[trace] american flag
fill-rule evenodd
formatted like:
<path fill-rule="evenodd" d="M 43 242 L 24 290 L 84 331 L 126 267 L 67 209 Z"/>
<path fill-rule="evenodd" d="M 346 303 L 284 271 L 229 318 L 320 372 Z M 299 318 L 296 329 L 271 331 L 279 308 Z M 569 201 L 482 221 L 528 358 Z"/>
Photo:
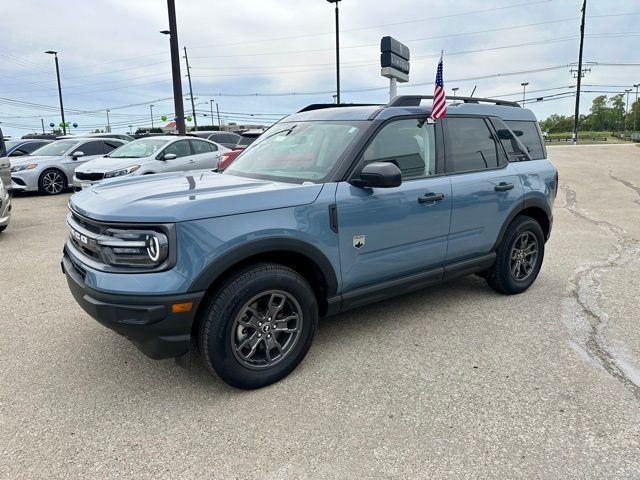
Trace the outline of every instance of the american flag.
<path fill-rule="evenodd" d="M 438 64 L 435 85 L 434 95 L 432 109 L 431 118 L 435 119 L 443 117 L 446 115 L 446 99 L 443 78 L 443 62 L 442 53 Z"/>

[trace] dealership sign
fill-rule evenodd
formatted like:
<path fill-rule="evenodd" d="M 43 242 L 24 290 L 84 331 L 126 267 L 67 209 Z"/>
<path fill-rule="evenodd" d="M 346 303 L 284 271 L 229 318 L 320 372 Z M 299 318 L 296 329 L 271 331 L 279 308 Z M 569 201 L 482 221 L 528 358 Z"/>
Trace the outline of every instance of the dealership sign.
<path fill-rule="evenodd" d="M 409 82 L 410 61 L 410 52 L 408 47 L 390 36 L 384 36 L 381 41 L 381 72 L 382 76 L 402 82 Z"/>

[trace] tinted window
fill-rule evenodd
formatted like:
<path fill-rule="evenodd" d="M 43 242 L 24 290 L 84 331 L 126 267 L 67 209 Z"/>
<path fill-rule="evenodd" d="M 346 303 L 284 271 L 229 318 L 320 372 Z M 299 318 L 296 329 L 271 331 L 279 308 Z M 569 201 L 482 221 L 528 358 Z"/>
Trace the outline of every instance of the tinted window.
<path fill-rule="evenodd" d="M 459 172 L 479 170 L 498 167 L 498 145 L 490 129 L 482 118 L 460 118 L 448 117 L 447 122 L 448 127 L 447 172 Z"/>
<path fill-rule="evenodd" d="M 387 125 L 380 130 L 364 152 L 363 159 L 365 163 L 376 161 L 389 162 L 393 163 L 401 170 L 403 180 L 407 180 L 426 177 L 435 173 L 435 126 L 422 120 L 414 119 L 395 121 Z"/>
<path fill-rule="evenodd" d="M 216 146 L 205 141 L 191 140 L 191 143 L 193 148 L 194 154 L 198 154 L 209 153 L 209 152 L 217 150 Z M 213 149 L 210 147 L 214 147 Z"/>
<path fill-rule="evenodd" d="M 536 122 L 520 121 L 504 121 L 527 149 L 527 150 L 532 160 L 545 158 L 545 154 L 538 126 Z"/>
<path fill-rule="evenodd" d="M 42 146 L 46 144 L 47 143 L 32 142 L 19 146 L 20 150 L 21 150 L 27 154 L 31 153 Z"/>
<path fill-rule="evenodd" d="M 164 151 L 164 155 L 171 154 L 175 154 L 177 158 L 183 157 L 191 155 L 191 151 L 187 140 L 180 140 L 169 145 Z"/>
<path fill-rule="evenodd" d="M 245 147 L 249 145 L 255 141 L 257 137 L 258 136 L 241 136 L 241 137 L 238 141 L 237 145 Z"/>
<path fill-rule="evenodd" d="M 75 152 L 79 151 L 83 152 L 85 156 L 98 155 L 103 154 L 103 145 L 101 141 L 91 141 L 80 145 L 73 151 Z"/>

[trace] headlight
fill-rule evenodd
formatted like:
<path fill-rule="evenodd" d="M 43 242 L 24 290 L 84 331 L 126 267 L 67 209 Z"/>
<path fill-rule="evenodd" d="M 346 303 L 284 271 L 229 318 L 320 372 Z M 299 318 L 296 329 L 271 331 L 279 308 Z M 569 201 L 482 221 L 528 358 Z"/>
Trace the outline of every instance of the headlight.
<path fill-rule="evenodd" d="M 115 266 L 148 267 L 157 267 L 167 260 L 169 252 L 169 242 L 167 237 L 164 233 L 153 230 L 129 230 L 110 228 L 97 238 L 97 243 L 105 261 L 109 264 Z"/>
<path fill-rule="evenodd" d="M 111 178 L 120 176 L 127 175 L 134 172 L 140 168 L 140 165 L 134 165 L 124 169 L 108 172 L 105 174 L 104 178 Z"/>
<path fill-rule="evenodd" d="M 15 166 L 10 169 L 12 173 L 27 170 L 31 170 L 37 167 L 37 164 L 30 164 L 28 165 Z"/>

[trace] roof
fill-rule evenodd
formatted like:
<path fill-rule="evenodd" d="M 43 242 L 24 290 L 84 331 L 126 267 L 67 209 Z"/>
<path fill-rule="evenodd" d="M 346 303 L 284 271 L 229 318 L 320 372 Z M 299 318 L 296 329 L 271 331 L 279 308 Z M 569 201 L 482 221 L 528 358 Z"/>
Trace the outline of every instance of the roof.
<path fill-rule="evenodd" d="M 292 114 L 281 121 L 286 122 L 331 120 L 340 121 L 363 121 L 376 119 L 383 120 L 397 116 L 431 114 L 431 102 L 427 100 L 428 104 L 416 106 L 363 106 L 316 109 Z M 449 102 L 447 108 L 447 115 L 472 115 L 495 116 L 507 120 L 537 121 L 532 111 L 518 106 L 483 103 Z"/>

